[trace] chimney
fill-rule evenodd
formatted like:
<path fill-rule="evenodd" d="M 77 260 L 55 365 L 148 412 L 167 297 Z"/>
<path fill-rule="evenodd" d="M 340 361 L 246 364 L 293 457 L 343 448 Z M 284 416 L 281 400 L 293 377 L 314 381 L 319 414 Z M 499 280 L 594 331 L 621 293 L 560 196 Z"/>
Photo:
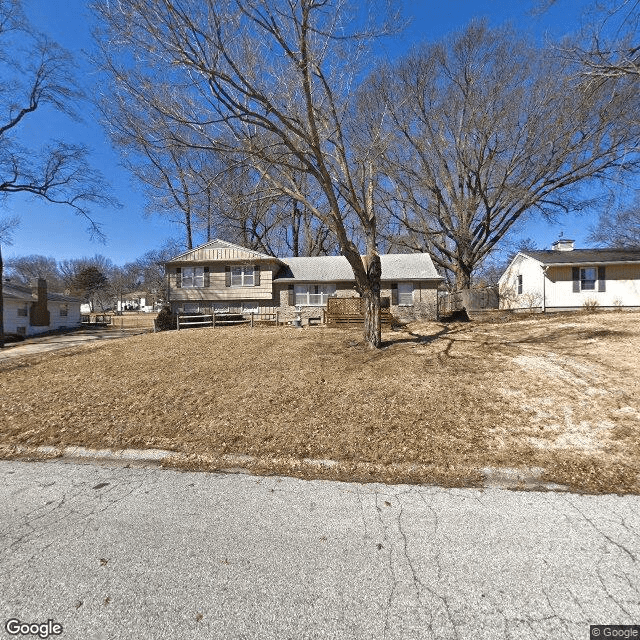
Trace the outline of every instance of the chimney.
<path fill-rule="evenodd" d="M 38 278 L 36 282 L 32 286 L 32 296 L 37 300 L 32 303 L 30 311 L 30 324 L 33 326 L 50 326 L 50 315 L 47 302 L 47 284 L 46 280 L 42 278 Z"/>
<path fill-rule="evenodd" d="M 574 251 L 574 240 L 562 238 L 560 238 L 552 244 L 552 250 L 557 251 Z"/>

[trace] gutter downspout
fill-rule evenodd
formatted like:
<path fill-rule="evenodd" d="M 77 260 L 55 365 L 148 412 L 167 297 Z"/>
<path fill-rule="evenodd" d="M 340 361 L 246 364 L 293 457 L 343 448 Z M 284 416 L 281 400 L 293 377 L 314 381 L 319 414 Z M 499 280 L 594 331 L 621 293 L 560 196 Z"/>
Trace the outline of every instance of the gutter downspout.
<path fill-rule="evenodd" d="M 546 309 L 546 277 L 548 266 L 543 266 L 542 269 L 543 276 L 542 291 L 542 313 L 545 313 Z"/>

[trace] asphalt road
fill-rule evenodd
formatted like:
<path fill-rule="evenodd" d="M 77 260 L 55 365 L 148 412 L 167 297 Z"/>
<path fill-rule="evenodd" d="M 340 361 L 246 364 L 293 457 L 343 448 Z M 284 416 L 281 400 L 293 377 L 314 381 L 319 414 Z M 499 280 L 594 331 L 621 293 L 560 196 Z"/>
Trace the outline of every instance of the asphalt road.
<path fill-rule="evenodd" d="M 122 639 L 365 639 L 522 639 L 589 638 L 589 624 L 640 624 L 640 497 L 584 496 L 553 493 L 352 484 L 242 475 L 224 475 L 82 464 L 0 461 L 1 638 L 12 638 L 5 630 L 6 620 L 61 623 L 63 640 Z"/>

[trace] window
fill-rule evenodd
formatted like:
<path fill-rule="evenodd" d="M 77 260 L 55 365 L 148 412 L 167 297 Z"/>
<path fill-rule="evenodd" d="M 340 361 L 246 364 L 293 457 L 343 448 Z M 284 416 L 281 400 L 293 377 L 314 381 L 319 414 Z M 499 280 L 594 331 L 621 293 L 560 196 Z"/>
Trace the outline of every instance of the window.
<path fill-rule="evenodd" d="M 67 317 L 68 315 L 68 305 L 61 305 L 59 309 L 59 313 L 60 317 Z"/>
<path fill-rule="evenodd" d="M 596 268 L 592 267 L 580 268 L 580 286 L 582 290 L 594 291 L 597 277 L 597 273 Z"/>
<path fill-rule="evenodd" d="M 398 283 L 398 306 L 409 306 L 413 305 L 413 283 L 404 283 L 400 282 L 402 283 Z"/>
<path fill-rule="evenodd" d="M 26 336 L 26 327 L 24 326 L 20 326 L 16 327 L 16 332 L 17 334 L 22 336 Z"/>
<path fill-rule="evenodd" d="M 518 274 L 517 279 L 517 294 L 519 295 L 523 293 L 523 276 Z"/>
<path fill-rule="evenodd" d="M 199 313 L 200 311 L 200 307 L 198 303 L 185 303 L 183 306 L 183 313 Z"/>
<path fill-rule="evenodd" d="M 28 313 L 28 309 L 27 304 L 24 304 L 24 305 L 17 308 L 17 316 L 20 317 L 27 317 Z"/>
<path fill-rule="evenodd" d="M 231 274 L 230 287 L 245 287 L 254 286 L 254 265 L 246 265 L 244 266 L 235 266 L 231 267 Z"/>
<path fill-rule="evenodd" d="M 259 303 L 257 302 L 244 302 L 242 305 L 242 309 L 243 313 L 253 313 L 258 314 L 259 312 Z"/>
<path fill-rule="evenodd" d="M 214 306 L 214 313 L 228 313 L 230 312 L 230 308 L 229 303 L 225 302 L 221 302 L 223 303 L 215 303 Z"/>
<path fill-rule="evenodd" d="M 181 269 L 181 288 L 201 288 L 205 286 L 205 267 L 186 267 Z"/>
<path fill-rule="evenodd" d="M 317 285 L 308 284 L 302 285 L 295 285 L 295 306 L 325 306 L 329 297 L 335 297 L 336 293 L 336 284 Z"/>

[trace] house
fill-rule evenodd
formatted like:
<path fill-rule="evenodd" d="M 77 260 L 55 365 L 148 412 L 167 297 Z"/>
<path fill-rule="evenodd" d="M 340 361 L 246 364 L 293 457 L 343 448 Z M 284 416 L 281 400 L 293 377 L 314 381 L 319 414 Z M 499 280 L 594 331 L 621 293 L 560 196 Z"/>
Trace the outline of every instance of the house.
<path fill-rule="evenodd" d="M 168 298 L 173 312 L 186 314 L 197 312 L 206 313 L 279 314 L 280 320 L 287 321 L 300 316 L 303 321 L 320 316 L 330 297 L 357 297 L 353 272 L 346 258 L 342 256 L 278 258 L 216 239 L 167 261 L 165 266 L 168 279 Z M 437 288 L 442 279 L 437 273 L 428 253 L 381 255 L 382 271 L 381 296 L 389 298 L 391 312 L 402 319 L 433 318 L 437 317 Z"/>
<path fill-rule="evenodd" d="M 116 301 L 115 305 L 116 311 L 120 312 L 129 311 L 136 311 L 148 313 L 160 310 L 161 306 L 156 299 L 158 297 L 145 291 L 135 291 L 124 294 Z"/>
<path fill-rule="evenodd" d="M 37 279 L 32 287 L 17 284 L 8 280 L 3 283 L 4 329 L 5 333 L 14 333 L 19 335 L 30 336 L 54 330 L 67 329 L 81 326 L 80 306 L 81 301 L 77 298 L 61 294 L 47 292 L 47 284 L 45 279 Z"/>
<path fill-rule="evenodd" d="M 508 309 L 526 309 L 546 311 L 556 311 L 578 309 L 589 307 L 607 308 L 640 307 L 640 249 L 631 250 L 619 249 L 574 249 L 574 240 L 562 239 L 554 243 L 551 250 L 520 251 L 512 260 L 499 281 L 500 307 Z"/>

